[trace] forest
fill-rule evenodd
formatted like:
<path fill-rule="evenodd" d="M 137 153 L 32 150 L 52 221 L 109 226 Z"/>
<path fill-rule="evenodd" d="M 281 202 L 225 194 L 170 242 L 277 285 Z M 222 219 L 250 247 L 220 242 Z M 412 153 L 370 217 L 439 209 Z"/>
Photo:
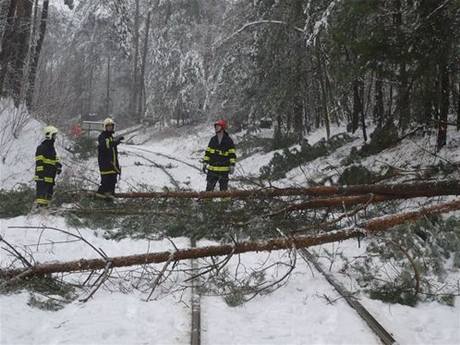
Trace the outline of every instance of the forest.
<path fill-rule="evenodd" d="M 301 142 L 302 134 L 323 126 L 329 138 L 331 124 L 346 124 L 351 133 L 360 132 L 364 141 L 369 138 L 368 122 L 380 127 L 393 126 L 404 132 L 418 127 L 437 131 L 439 149 L 446 144 L 446 126 L 460 127 L 459 1 L 407 0 L 298 0 L 286 1 L 264 0 L 255 1 L 199 0 L 103 0 L 91 1 L 55 0 L 2 0 L 0 7 L 0 93 L 2 97 L 13 97 L 17 108 L 22 104 L 39 117 L 60 123 L 76 118 L 113 116 L 128 124 L 145 121 L 162 126 L 190 124 L 221 116 L 231 119 L 235 129 L 246 128 L 266 118 L 277 124 L 277 136 L 280 148 L 292 142 Z M 448 121 L 448 114 L 456 114 L 455 121 Z"/>

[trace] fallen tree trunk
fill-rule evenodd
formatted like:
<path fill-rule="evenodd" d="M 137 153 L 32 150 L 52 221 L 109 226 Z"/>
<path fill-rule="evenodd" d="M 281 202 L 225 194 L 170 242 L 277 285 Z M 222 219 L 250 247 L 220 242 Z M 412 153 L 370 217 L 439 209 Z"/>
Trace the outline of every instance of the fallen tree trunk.
<path fill-rule="evenodd" d="M 414 211 L 381 217 L 371 220 L 357 227 L 334 231 L 314 236 L 295 236 L 288 238 L 276 238 L 263 241 L 244 242 L 233 245 L 218 245 L 199 248 L 181 249 L 172 253 L 168 251 L 153 253 L 99 259 L 83 259 L 67 262 L 48 263 L 38 264 L 24 269 L 0 270 L 0 277 L 7 278 L 12 278 L 19 275 L 23 278 L 32 276 L 63 272 L 72 272 L 104 269 L 109 261 L 112 268 L 165 262 L 169 260 L 177 261 L 201 258 L 213 256 L 220 256 L 238 254 L 249 252 L 271 251 L 295 248 L 304 248 L 317 245 L 344 240 L 368 234 L 384 231 L 397 225 L 416 220 L 424 216 L 445 213 L 456 210 L 460 210 L 460 200 L 449 202 L 425 208 L 421 208 Z"/>
<path fill-rule="evenodd" d="M 408 195 L 400 196 L 397 195 L 393 196 L 379 195 L 369 194 L 364 195 L 350 196 L 345 196 L 326 198 L 313 199 L 309 201 L 296 204 L 292 205 L 270 214 L 270 216 L 275 216 L 280 214 L 284 214 L 296 211 L 313 209 L 335 207 L 340 207 L 345 208 L 361 204 L 372 203 L 402 199 L 409 199 L 414 197 Z"/>
<path fill-rule="evenodd" d="M 304 202 L 292 205 L 287 207 L 270 215 L 275 215 L 283 213 L 288 213 L 293 211 L 323 208 L 334 207 L 341 207 L 345 208 L 361 204 L 370 203 L 378 203 L 388 201 L 410 199 L 420 197 L 430 197 L 446 195 L 457 195 L 456 191 L 450 191 L 443 189 L 439 190 L 431 189 L 421 189 L 417 190 L 408 190 L 395 195 L 375 194 L 368 194 L 348 196 L 341 196 L 335 197 L 314 199 Z"/>
<path fill-rule="evenodd" d="M 119 198 L 193 198 L 200 199 L 223 198 L 265 198 L 287 196 L 312 196 L 316 197 L 321 196 L 341 195 L 345 196 L 369 194 L 370 193 L 390 196 L 393 195 L 415 195 L 416 193 L 427 194 L 428 196 L 439 195 L 460 195 L 460 181 L 453 180 L 451 181 L 427 182 L 407 184 L 379 184 L 363 185 L 341 186 L 321 186 L 305 188 L 283 188 L 277 189 L 273 188 L 253 190 L 238 190 L 207 192 L 176 191 L 166 192 L 144 192 L 118 193 L 114 195 Z"/>
<path fill-rule="evenodd" d="M 162 211 L 152 211 L 145 208 L 124 208 L 118 207 L 120 208 L 66 208 L 54 210 L 49 211 L 52 214 L 64 214 L 68 213 L 81 214 L 89 214 L 93 215 L 96 214 L 100 214 L 124 216 L 138 215 L 152 216 L 154 215 L 159 216 L 165 216 L 176 217 L 177 213 L 168 212 Z"/>

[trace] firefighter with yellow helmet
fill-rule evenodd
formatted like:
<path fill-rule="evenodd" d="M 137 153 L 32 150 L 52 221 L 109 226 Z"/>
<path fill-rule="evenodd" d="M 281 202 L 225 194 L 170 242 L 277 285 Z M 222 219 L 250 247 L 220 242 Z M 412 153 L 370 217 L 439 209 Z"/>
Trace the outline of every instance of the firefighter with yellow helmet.
<path fill-rule="evenodd" d="M 45 139 L 36 149 L 35 161 L 36 163 L 34 180 L 36 181 L 36 204 L 40 207 L 47 207 L 49 204 L 52 198 L 56 175 L 60 174 L 62 170 L 62 166 L 57 155 L 54 145 L 58 129 L 53 126 L 46 126 L 43 131 Z"/>
<path fill-rule="evenodd" d="M 115 122 L 110 118 L 106 118 L 103 122 L 104 129 L 98 137 L 98 161 L 101 178 L 101 184 L 95 195 L 106 199 L 110 199 L 113 197 L 115 190 L 115 186 L 117 182 L 117 176 L 121 174 L 121 171 L 118 158 L 118 152 L 117 147 L 123 139 L 123 137 L 113 138 L 113 136 L 115 129 Z"/>

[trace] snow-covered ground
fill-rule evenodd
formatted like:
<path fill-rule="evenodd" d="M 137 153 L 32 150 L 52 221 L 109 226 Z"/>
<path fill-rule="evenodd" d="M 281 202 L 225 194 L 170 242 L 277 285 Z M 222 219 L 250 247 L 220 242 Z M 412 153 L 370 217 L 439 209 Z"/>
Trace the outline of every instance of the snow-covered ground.
<path fill-rule="evenodd" d="M 86 303 L 75 301 L 59 311 L 45 311 L 29 306 L 29 292 L 24 291 L 20 293 L 9 295 L 0 295 L 0 344 L 149 344 L 153 341 L 159 344 L 182 344 L 187 343 L 190 318 L 188 309 L 184 303 L 179 303 L 180 295 L 171 295 L 147 303 L 143 301 L 146 297 L 134 291 L 128 294 L 101 289 L 97 292 L 97 296 Z M 81 242 L 71 242 L 64 245 L 56 242 L 73 241 L 74 237 L 55 231 L 41 229 L 47 226 L 69 231 L 86 239 L 97 248 L 101 249 L 109 256 L 116 256 L 172 249 L 172 245 L 167 241 L 126 240 L 116 241 L 104 239 L 99 233 L 89 229 L 69 229 L 62 217 L 36 215 L 1 220 L 0 234 L 10 243 L 25 249 L 39 262 L 85 258 L 97 258 L 98 254 L 87 245 Z M 177 238 L 173 241 L 180 248 L 187 247 L 189 242 L 186 238 Z M 38 226 L 38 229 L 13 229 L 9 227 L 24 226 Z M 3 268 L 8 261 L 8 257 L 1 257 L 0 262 Z"/>
<path fill-rule="evenodd" d="M 314 277 L 306 266 L 300 263 L 287 285 L 268 295 L 263 295 L 238 307 L 229 307 L 221 297 L 206 297 L 202 299 L 202 311 L 203 315 L 202 330 L 203 344 L 379 344 L 378 338 L 370 331 L 365 323 L 350 308 L 343 299 L 339 299 L 338 293 L 316 272 Z M 334 304 L 329 304 L 327 298 L 333 300 L 338 299 Z"/>
<path fill-rule="evenodd" d="M 76 300 L 57 312 L 44 311 L 28 305 L 29 291 L 0 296 L 0 344 L 185 344 L 189 342 L 190 320 L 189 296 L 173 294 L 145 303 L 145 296 L 135 291 L 127 294 L 102 288 L 86 304 Z M 272 293 L 259 296 L 243 305 L 235 307 L 228 306 L 221 297 L 203 296 L 202 301 L 202 342 L 208 344 L 379 344 L 378 340 L 355 313 L 338 295 L 318 272 L 312 273 L 300 259 L 297 267 L 286 285 Z M 200 171 L 203 152 L 212 133 L 212 126 L 203 126 L 193 129 L 178 130 L 164 137 L 147 133 L 127 136 L 131 139 L 120 147 L 120 159 L 123 170 L 119 190 L 129 190 L 174 188 L 176 184 L 183 188 L 204 190 L 205 176 Z M 458 300 L 453 308 L 433 303 L 420 304 L 415 308 L 399 305 L 389 305 L 362 297 L 362 301 L 401 344 L 460 344 L 460 305 Z M 12 244 L 29 250 L 39 262 L 94 257 L 97 253 L 82 242 L 74 242 L 63 245 L 54 243 L 70 239 L 67 235 L 49 230 L 43 232 L 38 229 L 14 229 L 10 226 L 51 226 L 74 232 L 60 216 L 35 216 L 0 219 L 0 235 Z M 41 124 L 31 119 L 17 136 L 1 142 L 9 143 L 9 149 L 1 152 L 5 160 L 1 164 L 1 188 L 11 188 L 18 182 L 31 183 L 34 163 L 33 156 L 41 135 Z M 365 166 L 375 169 L 379 163 L 407 167 L 434 163 L 432 139 L 405 139 L 402 144 L 364 161 Z M 80 233 L 94 245 L 110 256 L 168 250 L 173 248 L 168 241 L 125 240 L 117 241 L 103 239 L 101 231 L 93 229 L 79 229 Z M 325 159 L 318 159 L 290 172 L 278 185 L 304 184 L 306 176 L 315 180 L 329 165 L 336 166 L 361 140 L 357 139 L 338 150 Z M 237 168 L 237 174 L 256 173 L 273 157 L 272 153 L 257 154 L 239 162 Z M 85 162 L 64 162 L 65 174 L 73 174 L 77 170 L 93 181 L 98 182 L 97 163 L 95 158 Z M 263 253 L 242 254 L 241 259 L 248 267 L 266 259 L 267 255 Z M 446 159 L 458 162 L 460 152 L 449 145 L 439 154 Z M 324 131 L 315 131 L 307 138 L 311 145 L 325 135 Z M 460 133 L 449 132 L 449 142 L 460 142 Z M 188 247 L 188 239 L 178 238 L 173 241 L 180 247 Z M 341 244 L 344 248 L 356 247 L 355 241 L 346 241 Z M 8 263 L 9 258 L 3 255 L 0 259 L 1 268 Z M 58 142 L 58 151 L 62 151 L 63 144 Z M 331 305 L 326 297 L 336 301 Z"/>
<path fill-rule="evenodd" d="M 457 297 L 454 308 L 435 302 L 420 303 L 415 307 L 398 304 L 383 303 L 382 301 L 371 299 L 364 294 L 358 293 L 359 300 L 386 330 L 390 332 L 399 344 L 458 344 L 460 340 L 460 304 Z M 350 275 L 343 271 L 342 255 L 350 260 L 366 256 L 366 243 L 358 244 L 357 240 L 349 240 L 342 242 L 316 246 L 312 249 L 318 256 L 323 268 L 334 274 L 334 277 L 350 291 L 355 292 L 359 291 L 359 287 L 356 281 L 350 278 Z M 460 271 L 450 271 L 451 276 L 444 283 L 459 281 L 460 277 Z M 332 259 L 331 253 L 341 253 Z"/>
<path fill-rule="evenodd" d="M 14 108 L 12 102 L 2 101 L 0 104 L 0 189 L 10 189 L 20 184 L 32 185 L 34 175 L 35 163 L 35 155 L 36 149 L 43 139 L 43 128 L 46 124 L 40 122 L 30 117 L 28 113 L 22 108 L 18 109 Z M 56 147 L 58 151 L 58 155 L 65 160 L 67 153 L 63 148 L 69 143 L 61 132 L 57 137 Z"/>

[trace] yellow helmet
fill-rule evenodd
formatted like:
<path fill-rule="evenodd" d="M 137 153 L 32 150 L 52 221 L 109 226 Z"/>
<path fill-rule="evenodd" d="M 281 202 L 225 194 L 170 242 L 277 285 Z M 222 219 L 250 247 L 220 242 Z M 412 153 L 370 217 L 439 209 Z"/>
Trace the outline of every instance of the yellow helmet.
<path fill-rule="evenodd" d="M 108 117 L 109 118 L 106 118 L 103 122 L 104 130 L 107 126 L 111 125 L 114 126 L 115 124 L 112 118 Z"/>
<path fill-rule="evenodd" d="M 43 130 L 45 137 L 45 138 L 49 140 L 52 139 L 53 135 L 57 134 L 58 133 L 58 129 L 56 127 L 52 126 L 46 126 Z"/>

